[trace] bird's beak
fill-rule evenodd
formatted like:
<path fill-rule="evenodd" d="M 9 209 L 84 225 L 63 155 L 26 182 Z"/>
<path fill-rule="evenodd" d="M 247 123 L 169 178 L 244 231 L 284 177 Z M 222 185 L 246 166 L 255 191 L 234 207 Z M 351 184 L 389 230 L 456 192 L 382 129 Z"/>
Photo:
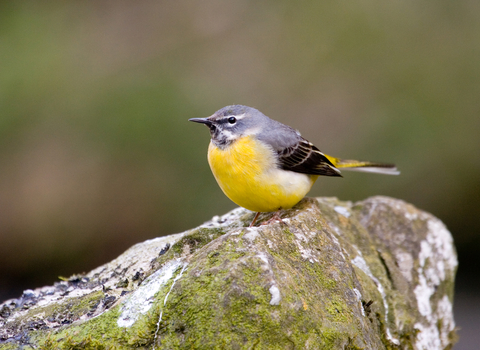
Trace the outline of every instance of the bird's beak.
<path fill-rule="evenodd" d="M 188 120 L 190 121 L 204 124 L 208 127 L 209 127 L 213 124 L 211 120 L 208 118 L 192 118 Z"/>

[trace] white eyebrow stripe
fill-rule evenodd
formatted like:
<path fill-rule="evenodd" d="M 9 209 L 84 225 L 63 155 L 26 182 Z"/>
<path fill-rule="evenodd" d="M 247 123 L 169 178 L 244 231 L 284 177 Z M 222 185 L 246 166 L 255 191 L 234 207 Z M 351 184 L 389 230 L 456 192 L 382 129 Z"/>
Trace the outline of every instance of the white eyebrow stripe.
<path fill-rule="evenodd" d="M 234 117 L 238 120 L 243 119 L 245 117 L 245 113 L 244 113 L 240 115 L 235 115 Z"/>
<path fill-rule="evenodd" d="M 244 112 L 243 114 L 237 115 L 229 115 L 225 116 L 222 120 L 224 120 L 228 121 L 228 119 L 232 117 L 236 118 L 237 121 L 243 119 L 246 115 Z M 235 125 L 233 124 L 225 124 L 229 127 L 233 127 Z"/>

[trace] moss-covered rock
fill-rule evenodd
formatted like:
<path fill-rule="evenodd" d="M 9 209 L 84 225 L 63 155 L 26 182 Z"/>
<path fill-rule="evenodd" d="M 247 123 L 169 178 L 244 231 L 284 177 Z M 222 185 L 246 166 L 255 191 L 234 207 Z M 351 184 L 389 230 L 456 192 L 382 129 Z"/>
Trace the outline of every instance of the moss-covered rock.
<path fill-rule="evenodd" d="M 21 297 L 0 305 L 0 349 L 131 349 L 136 348 L 167 349 L 443 349 L 451 347 L 456 337 L 452 309 L 454 277 L 457 261 L 450 233 L 438 219 L 401 201 L 384 197 L 374 197 L 358 203 L 341 202 L 333 198 L 305 199 L 294 208 L 283 213 L 284 221 L 252 228 L 246 227 L 254 214 L 240 208 L 190 231 L 137 244 L 113 261 L 84 275 L 74 276 L 51 287 L 25 291 Z M 260 221 L 268 219 L 271 214 L 262 214 Z"/>

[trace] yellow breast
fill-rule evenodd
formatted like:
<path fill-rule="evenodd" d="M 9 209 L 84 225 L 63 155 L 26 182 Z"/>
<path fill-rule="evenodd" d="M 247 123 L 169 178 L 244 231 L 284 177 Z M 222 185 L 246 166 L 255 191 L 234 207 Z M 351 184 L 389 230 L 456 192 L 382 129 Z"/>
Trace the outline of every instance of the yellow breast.
<path fill-rule="evenodd" d="M 310 189 L 318 176 L 314 176 L 278 169 L 273 149 L 261 143 L 253 136 L 246 136 L 234 142 L 224 149 L 217 148 L 211 141 L 209 147 L 208 160 L 213 173 L 219 185 L 228 198 L 237 204 L 252 211 L 267 212 L 275 211 L 281 208 L 285 209 L 290 208 L 300 201 Z"/>

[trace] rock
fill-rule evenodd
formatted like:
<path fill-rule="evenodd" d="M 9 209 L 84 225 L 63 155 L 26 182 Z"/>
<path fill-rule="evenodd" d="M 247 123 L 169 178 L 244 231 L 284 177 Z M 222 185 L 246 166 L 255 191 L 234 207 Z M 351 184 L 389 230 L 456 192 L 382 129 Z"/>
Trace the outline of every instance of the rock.
<path fill-rule="evenodd" d="M 84 275 L 73 276 L 50 287 L 25 291 L 22 297 L 0 304 L 0 348 L 87 349 L 324 349 L 450 349 L 456 339 L 452 305 L 457 258 L 450 233 L 438 219 L 399 200 L 383 197 L 374 197 L 354 204 L 331 198 L 308 198 L 283 214 L 284 222 L 251 228 L 246 227 L 253 217 L 253 213 L 240 208 L 186 232 L 151 240 L 135 245 L 113 261 Z M 272 214 L 262 214 L 260 221 L 268 219 Z"/>

